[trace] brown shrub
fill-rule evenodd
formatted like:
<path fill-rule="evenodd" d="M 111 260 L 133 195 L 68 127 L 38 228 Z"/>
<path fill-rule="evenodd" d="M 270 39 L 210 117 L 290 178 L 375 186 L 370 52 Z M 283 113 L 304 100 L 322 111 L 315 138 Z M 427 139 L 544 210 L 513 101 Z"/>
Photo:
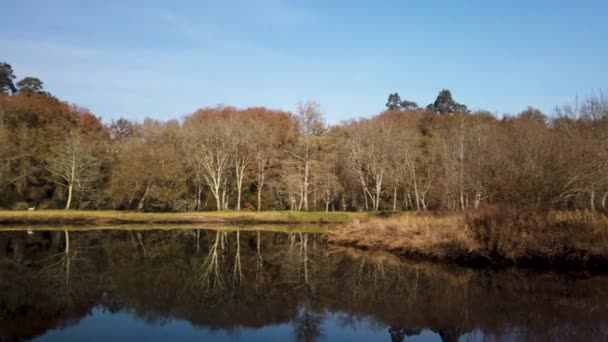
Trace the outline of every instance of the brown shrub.
<path fill-rule="evenodd" d="M 608 218 L 605 214 L 589 211 L 541 211 L 528 208 L 520 209 L 496 206 L 465 213 L 465 223 L 480 246 L 480 253 L 494 260 L 506 263 L 585 264 L 608 257 Z"/>
<path fill-rule="evenodd" d="M 494 206 L 458 214 L 450 214 L 441 216 L 410 214 L 383 219 L 371 219 L 365 222 L 357 221 L 328 235 L 327 241 L 332 244 L 370 250 L 381 250 L 404 256 L 471 264 L 519 265 L 523 266 L 608 267 L 608 216 L 599 212 L 585 211 L 554 211 Z"/>
<path fill-rule="evenodd" d="M 357 220 L 347 227 L 330 233 L 327 238 L 329 243 L 345 246 L 351 246 L 368 250 L 382 250 L 403 255 L 437 259 L 456 259 L 477 249 L 477 245 L 470 232 L 464 225 L 464 221 L 460 215 L 441 216 L 419 215 L 412 214 L 382 219 L 371 219 L 365 222 Z"/>

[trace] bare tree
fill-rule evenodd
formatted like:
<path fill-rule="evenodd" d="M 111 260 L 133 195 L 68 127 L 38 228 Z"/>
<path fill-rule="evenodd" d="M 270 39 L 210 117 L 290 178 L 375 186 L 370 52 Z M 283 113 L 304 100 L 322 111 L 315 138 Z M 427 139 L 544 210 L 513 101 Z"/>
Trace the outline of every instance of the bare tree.
<path fill-rule="evenodd" d="M 183 159 L 178 152 L 179 142 L 178 125 L 174 122 L 164 123 L 149 119 L 145 119 L 144 123 L 135 136 L 122 139 L 115 147 L 115 154 L 117 162 L 113 170 L 111 190 L 116 201 L 124 206 L 129 207 L 135 203 L 138 210 L 142 210 L 151 202 L 155 202 L 168 208 L 172 209 L 177 201 L 185 191 L 185 180 Z"/>
<path fill-rule="evenodd" d="M 64 141 L 58 144 L 53 150 L 46 162 L 46 169 L 53 175 L 52 181 L 61 186 L 66 188 L 68 193 L 65 209 L 70 209 L 71 207 L 74 192 L 85 192 L 89 187 L 99 176 L 100 162 L 96 155 L 93 145 L 87 140 L 79 134 L 74 133 Z"/>
<path fill-rule="evenodd" d="M 255 155 L 253 150 L 254 146 L 251 142 L 256 138 L 252 136 L 249 125 L 241 119 L 233 117 L 229 122 L 231 127 L 230 131 L 232 146 L 232 160 L 234 168 L 237 191 L 236 211 L 241 211 L 241 201 L 243 182 L 248 168 Z"/>
<path fill-rule="evenodd" d="M 216 209 L 220 211 L 225 208 L 228 189 L 228 173 L 233 157 L 234 147 L 231 142 L 232 129 L 229 123 L 224 120 L 213 119 L 198 124 L 188 128 L 187 137 L 187 143 L 190 149 L 186 157 L 191 159 L 191 163 L 201 174 L 205 182 L 209 187 L 216 201 Z"/>
<path fill-rule="evenodd" d="M 295 118 L 298 124 L 300 135 L 295 147 L 289 150 L 289 154 L 298 162 L 298 172 L 301 176 L 301 204 L 298 206 L 300 210 L 308 211 L 309 207 L 309 202 L 308 197 L 310 190 L 312 163 L 318 158 L 318 138 L 323 132 L 325 128 L 319 106 L 316 102 L 309 101 L 304 103 L 299 103 Z"/>
<path fill-rule="evenodd" d="M 263 188 L 266 182 L 266 176 L 269 169 L 276 163 L 279 152 L 279 135 L 277 131 L 278 127 L 273 127 L 265 123 L 256 121 L 251 124 L 250 128 L 254 136 L 250 143 L 253 144 L 256 180 L 257 211 L 261 211 L 262 201 L 262 194 Z"/>
<path fill-rule="evenodd" d="M 369 209 L 367 198 L 372 202 L 371 209 L 378 210 L 380 206 L 381 197 L 383 189 L 383 183 L 389 169 L 391 161 L 390 157 L 391 129 L 390 125 L 380 120 L 368 120 L 351 124 L 346 131 L 342 148 L 347 149 L 347 161 L 350 165 L 347 168 L 356 175 L 362 190 L 365 201 L 366 209 Z"/>

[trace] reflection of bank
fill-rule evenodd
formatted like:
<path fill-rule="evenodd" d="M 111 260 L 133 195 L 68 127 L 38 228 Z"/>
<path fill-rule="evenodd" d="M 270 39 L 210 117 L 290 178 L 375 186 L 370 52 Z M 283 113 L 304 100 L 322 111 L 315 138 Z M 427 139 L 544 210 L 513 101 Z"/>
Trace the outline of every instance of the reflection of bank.
<path fill-rule="evenodd" d="M 68 324 L 77 324 L 90 310 L 101 297 L 100 286 L 102 282 L 88 277 L 92 275 L 88 269 L 91 255 L 80 238 L 74 241 L 71 231 L 63 230 L 59 231 L 37 231 L 33 234 L 29 234 L 25 231 L 7 232 L 0 232 L 0 249 L 2 253 L 0 259 L 0 335 L 4 341 L 20 341 L 33 338 L 50 329 Z"/>
<path fill-rule="evenodd" d="M 200 230 L 197 250 L 195 230 L 134 231 L 119 230 L 81 232 L 67 231 L 45 232 L 37 231 L 31 236 L 23 232 L 0 232 L 0 243 L 4 246 L 0 260 L 0 316 L 11 320 L 0 319 L 0 336 L 30 336 L 28 332 L 15 330 L 18 325 L 40 333 L 49 328 L 77 323 L 81 311 L 84 315 L 96 306 L 111 313 L 127 312 L 154 325 L 172 319 L 183 319 L 198 327 L 235 331 L 242 327 L 255 328 L 287 324 L 299 340 L 313 340 L 323 334 L 332 338 L 332 322 L 338 320 L 340 329 L 359 328 L 364 321 L 382 333 L 385 339 L 407 337 L 419 328 L 424 335 L 451 340 L 472 335 L 509 339 L 508 331 L 517 331 L 521 339 L 598 340 L 608 332 L 608 278 L 597 276 L 578 281 L 558 274 L 515 271 L 478 271 L 443 265 L 407 262 L 390 255 L 366 253 L 319 244 L 320 238 L 315 234 L 244 231 L 236 232 Z M 209 271 L 222 277 L 222 286 L 202 286 L 201 273 L 215 259 L 218 267 Z"/>

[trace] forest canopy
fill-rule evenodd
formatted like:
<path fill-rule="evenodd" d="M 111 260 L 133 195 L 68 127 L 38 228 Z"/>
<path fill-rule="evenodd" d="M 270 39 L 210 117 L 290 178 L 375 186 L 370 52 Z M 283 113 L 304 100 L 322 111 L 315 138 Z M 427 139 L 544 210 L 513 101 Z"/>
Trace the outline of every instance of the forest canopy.
<path fill-rule="evenodd" d="M 398 93 L 390 94 L 386 104 L 387 110 L 368 118 L 327 125 L 318 102 L 301 102 L 293 112 L 258 107 L 241 109 L 229 106 L 203 108 L 178 120 L 161 121 L 150 119 L 139 122 L 121 119 L 105 124 L 89 110 L 62 101 L 45 91 L 41 79 L 29 76 L 17 81 L 11 66 L 0 62 L 0 206 L 7 209 L 46 208 L 97 209 L 130 209 L 161 211 L 224 210 L 458 210 L 492 204 L 554 208 L 606 209 L 608 194 L 608 98 L 602 93 L 587 98 L 580 103 L 561 106 L 549 115 L 531 107 L 516 115 L 499 117 L 484 111 L 470 111 L 466 105 L 456 102 L 448 89 L 441 90 L 434 102 L 422 109 L 414 100 L 402 100 Z"/>

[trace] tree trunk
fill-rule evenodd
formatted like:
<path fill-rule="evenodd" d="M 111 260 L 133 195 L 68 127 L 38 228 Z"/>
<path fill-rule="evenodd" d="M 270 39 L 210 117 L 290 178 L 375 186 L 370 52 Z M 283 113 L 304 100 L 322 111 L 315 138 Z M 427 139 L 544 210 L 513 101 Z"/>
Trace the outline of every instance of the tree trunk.
<path fill-rule="evenodd" d="M 460 166 L 459 174 L 460 188 L 460 201 L 461 209 L 465 209 L 466 203 L 465 205 L 464 192 L 464 137 L 464 116 L 461 120 L 460 129 L 461 127 L 460 146 L 460 152 L 459 156 Z"/>
<path fill-rule="evenodd" d="M 416 202 L 416 207 L 417 211 L 420 211 L 421 209 L 421 203 L 420 196 L 417 183 L 416 174 L 415 170 L 413 166 L 414 165 L 410 165 L 410 172 L 412 176 L 414 191 L 415 198 Z"/>
<path fill-rule="evenodd" d="M 235 162 L 235 171 L 237 186 L 237 199 L 236 210 L 239 211 L 241 210 L 242 186 L 245 174 L 245 171 L 248 164 L 248 159 L 244 158 L 244 159 Z"/>
<path fill-rule="evenodd" d="M 221 198 L 221 208 L 224 209 L 224 210 L 229 208 L 228 203 L 229 199 L 228 198 L 228 194 L 226 186 L 223 187 Z"/>
<path fill-rule="evenodd" d="M 221 212 L 222 208 L 221 196 L 219 192 L 219 187 L 215 187 L 217 188 L 213 191 L 214 196 L 216 200 L 216 210 Z"/>
<path fill-rule="evenodd" d="M 395 185 L 393 195 L 393 206 L 392 210 L 395 211 L 396 211 L 397 201 L 397 188 Z"/>
<path fill-rule="evenodd" d="M 143 210 L 145 202 L 149 194 L 150 189 L 150 185 L 147 185 L 144 193 L 138 204 L 137 210 Z"/>
<path fill-rule="evenodd" d="M 65 209 L 68 210 L 70 209 L 72 199 L 73 191 L 73 186 L 70 182 L 70 185 L 68 187 L 68 196 L 66 205 Z"/>
<path fill-rule="evenodd" d="M 310 168 L 308 159 L 307 161 L 306 159 L 305 164 L 304 176 L 303 191 L 303 203 L 304 211 L 308 211 L 309 207 L 308 206 L 308 202 L 309 172 L 309 168 Z"/>
<path fill-rule="evenodd" d="M 68 230 L 64 230 L 65 243 L 65 247 L 64 252 L 65 254 L 69 254 L 70 250 L 70 241 L 69 234 Z"/>
<path fill-rule="evenodd" d="M 257 211 L 260 212 L 261 210 L 261 203 L 262 189 L 264 182 L 265 175 L 262 171 L 258 176 L 257 198 Z"/>
<path fill-rule="evenodd" d="M 238 182 L 237 187 L 237 201 L 236 210 L 239 211 L 241 210 L 241 205 L 242 187 L 242 183 L 240 182 Z"/>
<path fill-rule="evenodd" d="M 480 204 L 481 198 L 481 192 L 477 191 L 475 195 L 474 208 L 477 210 Z"/>
<path fill-rule="evenodd" d="M 590 208 L 593 212 L 595 209 L 595 191 L 593 187 L 590 192 Z"/>
<path fill-rule="evenodd" d="M 374 210 L 377 211 L 379 210 L 379 204 L 381 199 L 382 185 L 383 176 L 381 174 L 375 177 L 375 187 L 374 192 L 375 190 L 374 206 Z"/>
<path fill-rule="evenodd" d="M 604 193 L 602 197 L 601 203 L 602 209 L 606 209 L 606 204 L 608 197 L 608 192 L 604 192 Z"/>
<path fill-rule="evenodd" d="M 202 194 L 202 186 L 199 181 L 198 183 L 197 181 L 197 191 L 196 206 L 196 210 L 198 211 L 202 211 L 202 202 L 201 198 Z"/>
<path fill-rule="evenodd" d="M 261 196 L 262 190 L 260 186 L 259 186 L 257 190 L 257 211 L 260 212 L 261 210 Z"/>

